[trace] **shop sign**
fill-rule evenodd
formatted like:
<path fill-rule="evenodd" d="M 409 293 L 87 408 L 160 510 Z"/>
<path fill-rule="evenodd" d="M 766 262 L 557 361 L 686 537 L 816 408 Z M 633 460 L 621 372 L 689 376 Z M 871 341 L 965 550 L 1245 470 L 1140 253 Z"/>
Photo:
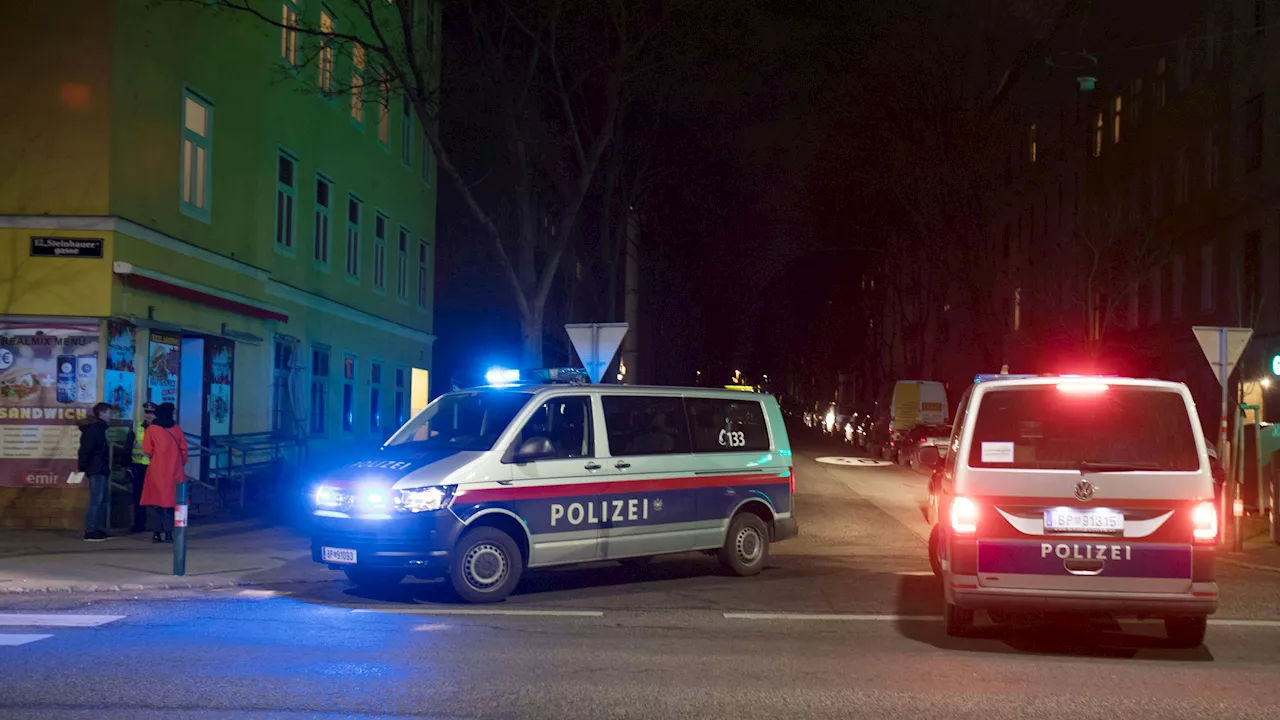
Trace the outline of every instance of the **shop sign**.
<path fill-rule="evenodd" d="M 104 257 L 104 238 L 79 238 L 32 236 L 30 240 L 30 256 L 36 257 L 89 258 L 99 259 Z"/>

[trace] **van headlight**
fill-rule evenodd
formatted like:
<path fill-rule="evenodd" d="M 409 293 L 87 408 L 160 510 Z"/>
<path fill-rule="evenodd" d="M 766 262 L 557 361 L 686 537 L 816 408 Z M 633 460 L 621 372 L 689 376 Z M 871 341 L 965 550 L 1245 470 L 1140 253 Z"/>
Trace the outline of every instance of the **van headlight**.
<path fill-rule="evenodd" d="M 313 497 L 314 504 L 318 509 L 339 510 L 347 506 L 351 501 L 351 497 L 347 491 L 342 488 L 332 485 L 320 485 L 316 490 Z"/>
<path fill-rule="evenodd" d="M 452 497 L 453 487 L 431 486 L 433 487 L 416 488 L 400 490 L 397 500 L 397 505 L 401 510 L 414 513 L 427 512 L 439 510 L 447 506 Z"/>

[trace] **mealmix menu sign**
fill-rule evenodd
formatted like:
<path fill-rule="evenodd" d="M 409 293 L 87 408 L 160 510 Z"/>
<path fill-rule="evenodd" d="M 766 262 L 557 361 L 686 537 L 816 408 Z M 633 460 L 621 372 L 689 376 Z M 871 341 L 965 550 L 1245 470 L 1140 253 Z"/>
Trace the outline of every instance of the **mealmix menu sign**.
<path fill-rule="evenodd" d="M 76 470 L 79 439 L 79 424 L 88 418 L 92 407 L 101 398 L 98 387 L 99 327 L 95 324 L 37 325 L 0 323 L 0 486 L 64 485 L 69 473 Z"/>

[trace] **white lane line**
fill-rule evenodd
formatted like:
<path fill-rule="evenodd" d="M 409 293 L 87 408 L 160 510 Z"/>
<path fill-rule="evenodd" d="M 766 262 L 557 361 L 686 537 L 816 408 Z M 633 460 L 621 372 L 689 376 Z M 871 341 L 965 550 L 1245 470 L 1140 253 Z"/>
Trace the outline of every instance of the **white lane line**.
<path fill-rule="evenodd" d="M 0 626 L 25 627 L 96 627 L 125 618 L 125 616 L 118 615 L 49 614 L 0 613 Z"/>
<path fill-rule="evenodd" d="M 425 615 L 493 616 L 536 616 L 559 617 L 601 617 L 605 614 L 601 611 L 553 610 L 477 609 L 449 608 L 359 608 L 352 611 L 356 613 L 371 613 Z"/>
<path fill-rule="evenodd" d="M 273 590 L 249 589 L 245 589 L 236 594 L 237 596 L 252 599 L 267 599 L 288 596 L 288 592 L 277 591 Z"/>
<path fill-rule="evenodd" d="M 942 622 L 942 616 L 928 615 L 870 614 L 816 614 L 796 613 L 728 612 L 723 614 L 724 619 L 741 620 L 819 621 L 885 622 Z"/>
<path fill-rule="evenodd" d="M 44 634 L 0 634 L 0 646 L 18 646 L 52 637 L 52 635 Z"/>

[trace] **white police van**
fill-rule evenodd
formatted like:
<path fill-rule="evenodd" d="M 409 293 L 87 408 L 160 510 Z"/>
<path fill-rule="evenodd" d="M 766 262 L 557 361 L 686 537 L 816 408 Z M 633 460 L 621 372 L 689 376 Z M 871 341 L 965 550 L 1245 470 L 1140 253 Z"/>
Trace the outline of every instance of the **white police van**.
<path fill-rule="evenodd" d="M 799 531 L 793 515 L 794 477 L 790 444 L 776 400 L 768 395 L 724 390 L 631 387 L 611 385 L 535 385 L 460 391 L 442 395 L 392 436 L 377 454 L 324 477 L 314 492 L 313 560 L 344 571 L 357 586 L 395 584 L 406 576 L 447 577 L 460 598 L 472 602 L 497 602 L 513 591 L 525 569 L 607 560 L 640 560 L 666 553 L 715 550 L 728 570 L 742 576 L 760 573 L 768 559 L 770 543 L 794 537 Z"/>
<path fill-rule="evenodd" d="M 972 630 L 975 610 L 989 611 L 997 620 L 1002 612 L 1076 612 L 1162 618 L 1174 644 L 1196 647 L 1204 640 L 1207 618 L 1219 605 L 1213 554 L 1218 535 L 1213 478 L 1202 432 L 1189 391 L 1181 383 L 1110 377 L 980 375 L 961 402 L 945 460 L 932 447 L 921 450 L 923 463 L 940 468 L 930 485 L 931 559 L 944 584 L 947 633 L 960 636 Z"/>

